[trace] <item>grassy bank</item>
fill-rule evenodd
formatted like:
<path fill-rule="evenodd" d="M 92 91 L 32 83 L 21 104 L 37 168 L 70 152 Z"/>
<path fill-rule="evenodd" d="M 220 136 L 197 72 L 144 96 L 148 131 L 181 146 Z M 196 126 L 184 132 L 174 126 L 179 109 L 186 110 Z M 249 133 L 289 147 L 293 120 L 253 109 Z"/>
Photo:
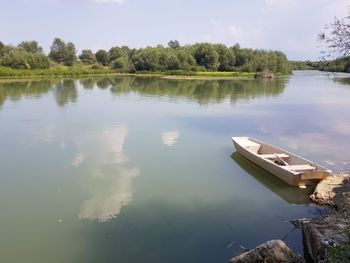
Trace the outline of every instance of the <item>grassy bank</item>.
<path fill-rule="evenodd" d="M 0 67 L 0 78 L 6 79 L 10 79 L 17 78 L 15 79 L 28 78 L 54 77 L 71 77 L 89 75 L 96 75 L 113 74 L 117 73 L 109 67 L 103 67 L 101 66 L 95 67 L 87 65 L 76 65 L 71 67 L 60 65 L 51 67 L 50 69 L 42 69 L 30 70 L 24 69 L 22 70 L 18 69 L 14 69 L 6 67 Z"/>
<path fill-rule="evenodd" d="M 4 80 L 21 79 L 46 78 L 51 77 L 75 77 L 84 76 L 107 75 L 116 74 L 121 75 L 144 76 L 150 76 L 167 78 L 172 79 L 252 79 L 256 77 L 256 72 L 222 72 L 188 71 L 177 70 L 173 71 L 157 71 L 153 72 L 147 71 L 141 71 L 134 73 L 122 73 L 114 70 L 109 67 L 95 66 L 80 64 L 78 64 L 71 67 L 60 65 L 55 65 L 49 69 L 25 70 L 13 69 L 6 67 L 0 67 L 0 79 Z"/>

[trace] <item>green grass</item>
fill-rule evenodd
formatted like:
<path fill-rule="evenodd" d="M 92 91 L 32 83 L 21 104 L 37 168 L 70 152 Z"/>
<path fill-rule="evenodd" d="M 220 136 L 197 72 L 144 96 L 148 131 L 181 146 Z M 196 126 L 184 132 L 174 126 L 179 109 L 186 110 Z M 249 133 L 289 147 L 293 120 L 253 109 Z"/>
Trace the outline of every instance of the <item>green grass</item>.
<path fill-rule="evenodd" d="M 77 63 L 76 65 L 70 67 L 56 64 L 51 67 L 52 68 L 40 70 L 27 70 L 13 69 L 6 67 L 0 67 L 0 78 L 5 79 L 12 79 L 16 78 L 20 79 L 29 78 L 52 77 L 73 77 L 78 76 L 97 75 L 116 74 L 117 72 L 109 67 L 104 67 L 100 65 L 86 65 L 81 63 Z M 140 71 L 133 74 L 124 74 L 127 75 L 158 76 L 171 76 L 188 77 L 213 78 L 236 78 L 253 78 L 256 76 L 256 72 L 214 72 L 196 71 L 174 70 L 169 71 L 158 71 L 154 72 L 146 71 Z"/>
<path fill-rule="evenodd" d="M 136 75 L 149 76 L 170 76 L 187 77 L 191 77 L 210 78 L 236 78 L 234 77 L 241 78 L 254 78 L 256 74 L 256 72 L 218 72 L 194 71 L 176 70 L 172 70 L 170 71 L 158 71 L 154 72 L 146 71 L 142 71 L 136 72 Z"/>
<path fill-rule="evenodd" d="M 0 67 L 0 78 L 21 78 L 42 77 L 51 77 L 58 76 L 69 77 L 73 76 L 92 75 L 111 74 L 116 73 L 114 70 L 108 67 L 96 66 L 78 64 L 71 67 L 60 65 L 55 65 L 48 69 L 36 70 L 27 70 L 13 69 L 6 67 Z"/>
<path fill-rule="evenodd" d="M 345 234 L 347 235 L 348 242 L 347 242 L 344 244 L 333 247 L 327 249 L 326 256 L 326 262 L 337 263 L 343 263 L 350 262 L 350 229 L 348 229 Z"/>

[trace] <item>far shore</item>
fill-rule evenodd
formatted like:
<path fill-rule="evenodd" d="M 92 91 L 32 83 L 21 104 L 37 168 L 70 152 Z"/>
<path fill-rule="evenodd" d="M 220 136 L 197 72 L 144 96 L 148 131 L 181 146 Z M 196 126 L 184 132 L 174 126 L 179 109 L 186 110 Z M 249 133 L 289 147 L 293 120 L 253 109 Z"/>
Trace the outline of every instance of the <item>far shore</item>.
<path fill-rule="evenodd" d="M 182 73 L 174 72 L 146 72 L 128 73 L 112 72 L 109 70 L 105 72 L 97 71 L 73 71 L 71 72 L 67 70 L 63 72 L 55 71 L 39 71 L 11 70 L 11 74 L 2 75 L 0 70 L 0 82 L 18 82 L 32 80 L 38 80 L 52 78 L 69 78 L 90 77 L 113 76 L 123 76 L 146 77 L 155 77 L 173 80 L 251 80 L 256 78 L 256 72 L 180 72 Z M 286 75 L 281 75 L 277 74 L 277 77 Z"/>

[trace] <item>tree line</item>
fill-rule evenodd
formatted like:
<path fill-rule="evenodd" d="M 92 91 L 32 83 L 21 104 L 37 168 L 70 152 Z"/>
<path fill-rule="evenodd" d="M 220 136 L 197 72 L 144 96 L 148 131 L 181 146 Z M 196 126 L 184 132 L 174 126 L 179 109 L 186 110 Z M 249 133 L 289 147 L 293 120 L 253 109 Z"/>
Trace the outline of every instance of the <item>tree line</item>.
<path fill-rule="evenodd" d="M 67 66 L 73 66 L 78 63 L 89 65 L 93 68 L 105 67 L 109 67 L 119 72 L 127 72 L 131 73 L 143 71 L 157 72 L 158 71 L 173 71 L 177 70 L 188 71 L 223 71 L 258 72 L 267 71 L 285 73 L 290 73 L 291 68 L 286 56 L 282 52 L 265 50 L 242 48 L 237 44 L 231 47 L 221 44 L 199 43 L 181 46 L 177 40 L 170 41 L 166 47 L 159 45 L 155 47 L 149 47 L 136 49 L 125 46 L 120 46 L 113 47 L 108 50 L 99 50 L 95 53 L 89 49 L 82 50 L 80 54 L 77 54 L 77 50 L 72 42 L 66 42 L 59 38 L 55 38 L 51 46 L 49 54 L 44 53 L 42 48 L 37 41 L 24 41 L 16 46 L 6 45 L 0 42 L 0 65 L 14 69 L 47 69 L 56 65 L 61 64 Z"/>
<path fill-rule="evenodd" d="M 292 66 L 293 70 L 316 70 L 332 72 L 343 72 L 350 73 L 350 57 L 348 56 L 346 57 L 341 57 L 333 60 L 307 61 L 292 61 L 290 62 Z"/>

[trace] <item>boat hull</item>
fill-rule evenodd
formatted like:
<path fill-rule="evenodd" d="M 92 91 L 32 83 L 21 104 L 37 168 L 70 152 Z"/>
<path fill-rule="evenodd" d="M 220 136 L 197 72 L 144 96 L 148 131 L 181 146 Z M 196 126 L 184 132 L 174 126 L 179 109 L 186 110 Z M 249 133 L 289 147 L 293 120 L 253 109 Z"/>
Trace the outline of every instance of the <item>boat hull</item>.
<path fill-rule="evenodd" d="M 236 141 L 239 141 L 234 138 L 232 138 L 235 147 L 238 152 L 243 156 L 272 174 L 290 185 L 295 186 L 299 186 L 314 185 L 319 181 L 330 175 L 331 175 L 331 171 L 318 165 L 318 170 L 312 171 L 306 171 L 300 172 L 290 171 L 270 161 L 268 161 L 260 157 L 256 154 L 248 150 Z M 300 159 L 305 160 L 305 162 L 311 162 L 307 160 L 288 152 L 278 148 L 269 145 L 254 139 L 254 142 L 262 143 L 277 150 L 282 151 L 287 154 Z"/>

